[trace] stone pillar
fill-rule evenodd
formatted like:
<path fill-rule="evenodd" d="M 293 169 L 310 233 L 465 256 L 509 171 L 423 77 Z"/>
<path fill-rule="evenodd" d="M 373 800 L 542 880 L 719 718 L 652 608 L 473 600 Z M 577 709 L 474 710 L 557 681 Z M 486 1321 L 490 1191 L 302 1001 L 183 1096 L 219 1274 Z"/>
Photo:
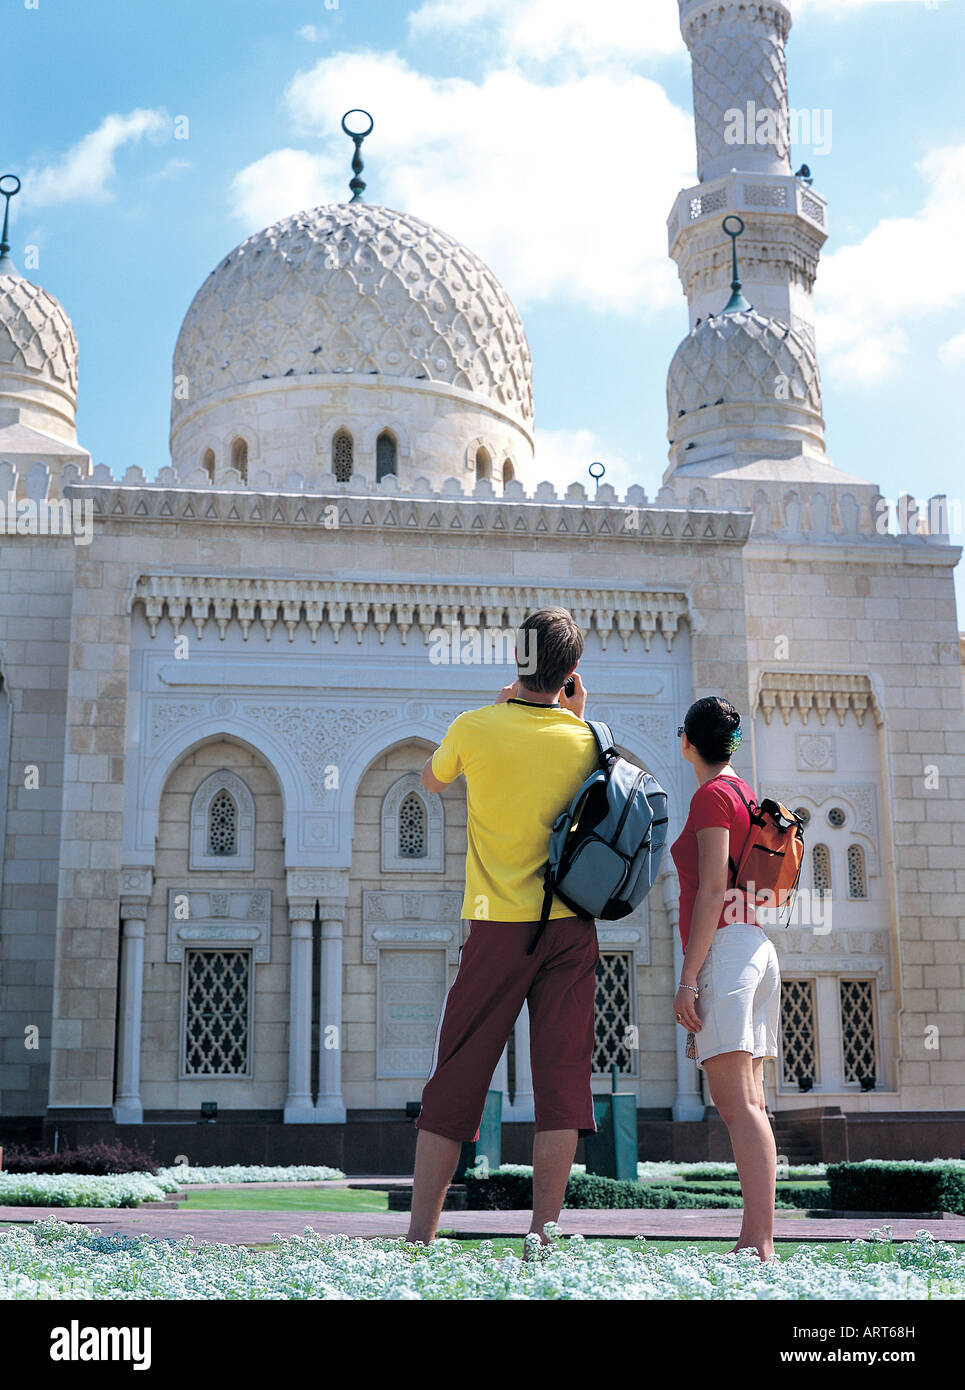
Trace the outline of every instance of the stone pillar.
<path fill-rule="evenodd" d="M 676 1040 L 676 1094 L 672 1110 L 673 1120 L 678 1121 L 701 1121 L 704 1117 L 704 1103 L 702 1098 L 699 1071 L 696 1063 L 686 1057 L 686 1031 L 674 1021 Z M 671 930 L 673 943 L 674 972 L 672 993 L 668 1001 L 668 1009 L 672 1002 L 683 966 L 683 951 L 679 934 L 679 902 L 680 888 L 676 870 L 668 868 L 663 875 L 663 900 Z"/>
<path fill-rule="evenodd" d="M 143 1123 L 143 1108 L 140 1095 L 140 1062 L 143 994 L 143 973 L 145 926 L 149 900 L 147 895 L 121 898 L 120 988 L 117 1031 L 117 1088 L 112 1109 L 115 1123 Z"/>
<path fill-rule="evenodd" d="M 506 1117 L 514 1122 L 535 1121 L 534 1100 L 530 1048 L 530 1026 L 528 1004 L 525 1002 L 514 1027 L 515 1039 L 515 1090 L 513 1103 Z"/>
<path fill-rule="evenodd" d="M 341 1061 L 344 1044 L 342 1020 L 343 970 L 343 929 L 345 910 L 345 901 L 324 900 L 319 902 L 321 921 L 321 949 L 319 966 L 320 994 L 319 1088 L 314 1117 L 316 1123 L 345 1123 L 346 1111 L 342 1095 L 342 1074 Z"/>
<path fill-rule="evenodd" d="M 284 1107 L 284 1123 L 315 1123 L 315 1115 L 311 1087 L 312 973 L 312 938 L 315 904 L 314 899 L 289 899 L 290 956 L 289 1088 Z"/>

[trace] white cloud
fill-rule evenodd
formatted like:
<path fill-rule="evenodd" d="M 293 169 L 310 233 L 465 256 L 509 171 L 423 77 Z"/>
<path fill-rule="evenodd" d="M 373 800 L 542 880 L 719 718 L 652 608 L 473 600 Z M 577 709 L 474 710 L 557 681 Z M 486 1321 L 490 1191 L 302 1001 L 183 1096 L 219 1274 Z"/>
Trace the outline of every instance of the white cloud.
<path fill-rule="evenodd" d="M 965 209 L 965 148 L 965 144 L 932 150 L 917 166 L 928 189 L 922 209 L 910 217 L 882 219 L 861 242 L 841 248 L 822 258 L 816 287 L 818 344 L 826 367 L 865 383 L 879 382 L 894 374 L 911 349 L 907 331 L 924 314 L 946 310 L 965 299 L 965 262 L 959 252 Z"/>
<path fill-rule="evenodd" d="M 535 480 L 551 479 L 561 494 L 571 482 L 579 482 L 585 487 L 590 498 L 594 495 L 596 484 L 587 471 L 591 462 L 602 461 L 607 469 L 601 482 L 613 485 L 620 497 L 632 483 L 642 483 L 641 466 L 632 464 L 623 454 L 613 451 L 598 434 L 587 428 L 572 430 L 546 430 L 537 427 L 535 431 Z"/>
<path fill-rule="evenodd" d="M 244 223 L 249 232 L 258 230 L 289 214 L 324 203 L 338 200 L 342 195 L 335 190 L 337 176 L 335 159 L 328 155 L 317 155 L 301 150 L 283 148 L 272 152 L 242 169 L 232 180 L 232 215 Z"/>
<path fill-rule="evenodd" d="M 939 357 L 943 364 L 950 367 L 956 367 L 965 365 L 965 332 L 948 340 L 939 347 Z"/>
<path fill-rule="evenodd" d="M 409 18 L 410 35 L 417 39 L 448 38 L 452 33 L 486 43 L 507 62 L 549 63 L 567 57 L 588 64 L 615 59 L 625 63 L 686 53 L 680 35 L 677 7 L 669 0 L 584 0 L 426 0 Z"/>
<path fill-rule="evenodd" d="M 307 24 L 297 30 L 297 36 L 311 43 L 317 42 L 322 38 L 322 33 L 317 25 Z"/>
<path fill-rule="evenodd" d="M 29 173 L 24 179 L 25 191 L 32 206 L 46 206 L 74 201 L 103 201 L 114 197 L 109 185 L 115 174 L 115 155 L 126 145 L 138 143 L 144 136 L 158 140 L 170 132 L 170 120 L 162 111 L 137 108 L 126 115 L 114 114 L 105 117 L 98 128 L 84 136 L 59 160 Z"/>
<path fill-rule="evenodd" d="M 447 230 L 487 261 L 520 303 L 556 296 L 611 312 L 640 313 L 683 304 L 673 265 L 667 260 L 665 219 L 676 192 L 694 180 L 692 118 L 672 104 L 660 85 L 635 73 L 585 74 L 548 87 L 516 71 L 495 69 L 476 82 L 418 74 L 395 54 L 342 54 L 327 58 L 293 80 L 286 95 L 296 130 L 327 141 L 324 156 L 291 149 L 276 151 L 240 172 L 234 182 L 234 212 L 252 230 L 299 208 L 347 198 L 352 146 L 338 128 L 343 111 L 357 104 L 373 109 L 375 131 L 363 148 L 367 200 L 407 211 Z"/>
<path fill-rule="evenodd" d="M 912 5 L 924 10 L 936 10 L 948 0 L 788 0 L 793 19 L 808 11 L 838 18 L 872 6 L 886 3 Z"/>

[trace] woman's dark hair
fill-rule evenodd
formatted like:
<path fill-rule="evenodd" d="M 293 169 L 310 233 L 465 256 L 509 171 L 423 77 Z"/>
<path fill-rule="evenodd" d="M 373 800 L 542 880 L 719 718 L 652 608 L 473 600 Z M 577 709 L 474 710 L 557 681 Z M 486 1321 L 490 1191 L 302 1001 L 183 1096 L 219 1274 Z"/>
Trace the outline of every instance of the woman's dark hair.
<path fill-rule="evenodd" d="M 709 764 L 725 763 L 739 746 L 742 734 L 739 714 L 735 706 L 722 697 L 712 696 L 699 699 L 688 709 L 683 725 L 686 735 L 704 761 Z"/>

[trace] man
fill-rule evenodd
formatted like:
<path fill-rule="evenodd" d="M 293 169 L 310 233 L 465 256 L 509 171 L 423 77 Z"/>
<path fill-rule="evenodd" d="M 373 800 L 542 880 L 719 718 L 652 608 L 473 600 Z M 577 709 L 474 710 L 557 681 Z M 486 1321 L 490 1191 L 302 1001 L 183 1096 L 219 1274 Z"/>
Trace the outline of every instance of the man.
<path fill-rule="evenodd" d="M 545 1244 L 544 1224 L 558 1219 L 578 1139 L 596 1130 L 590 1085 L 594 1034 L 595 971 L 599 956 L 595 922 L 579 917 L 555 896 L 545 930 L 538 934 L 551 826 L 596 764 L 597 748 L 583 717 L 587 693 L 575 669 L 585 647 L 582 632 L 568 610 L 554 607 L 533 613 L 522 623 L 516 654 L 519 678 L 500 692 L 494 705 L 460 714 L 423 770 L 423 786 L 437 793 L 461 774 L 466 778 L 468 816 L 465 896 L 461 916 L 470 920 L 470 933 L 461 951 L 457 975 L 445 999 L 437 1032 L 431 1073 L 421 1096 L 409 1242 L 431 1242 L 463 1142 L 477 1139 L 485 1098 L 496 1066 L 524 1002 L 529 1006 L 535 1113 L 533 1213 L 531 1227 Z M 575 680 L 572 696 L 563 690 L 570 675 Z"/>

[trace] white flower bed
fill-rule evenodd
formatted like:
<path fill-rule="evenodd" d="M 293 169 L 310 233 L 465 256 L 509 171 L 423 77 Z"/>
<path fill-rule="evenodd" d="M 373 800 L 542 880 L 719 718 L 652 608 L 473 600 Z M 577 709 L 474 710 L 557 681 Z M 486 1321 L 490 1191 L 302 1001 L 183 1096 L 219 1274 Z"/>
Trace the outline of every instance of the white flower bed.
<path fill-rule="evenodd" d="M 464 1250 L 457 1241 L 440 1240 L 424 1251 L 399 1242 L 318 1236 L 307 1227 L 304 1236 L 281 1239 L 278 1251 L 250 1251 L 243 1247 L 195 1243 L 192 1237 L 169 1242 L 140 1237 L 109 1237 L 51 1218 L 30 1227 L 0 1232 L 0 1299 L 114 1299 L 221 1300 L 225 1299 L 478 1300 L 596 1299 L 603 1300 L 725 1299 L 740 1300 L 950 1300 L 965 1297 L 965 1254 L 921 1231 L 916 1242 L 894 1245 L 887 1238 L 841 1245 L 803 1247 L 787 1259 L 762 1265 L 751 1252 L 730 1256 L 701 1254 L 695 1246 L 660 1255 L 643 1241 L 607 1252 L 597 1243 L 575 1237 L 553 1249 L 545 1259 L 528 1264 L 513 1255 L 497 1257 L 489 1241 L 476 1250 Z"/>
<path fill-rule="evenodd" d="M 736 1164 L 719 1162 L 689 1163 L 667 1162 L 637 1162 L 637 1180 L 643 1182 L 677 1181 L 688 1178 L 708 1180 L 737 1179 Z M 824 1164 L 798 1165 L 779 1173 L 780 1177 L 795 1180 L 816 1179 L 825 1178 L 826 1169 Z M 493 1174 L 512 1174 L 532 1176 L 532 1165 L 512 1164 L 503 1164 L 487 1171 Z M 571 1173 L 582 1173 L 586 1171 L 584 1164 L 573 1164 Z"/>
<path fill-rule="evenodd" d="M 145 1173 L 97 1175 L 55 1174 L 24 1174 L 0 1173 L 0 1206 L 45 1206 L 107 1208 L 137 1206 L 140 1202 L 161 1201 L 168 1192 L 177 1190 L 177 1184 L 163 1181 Z"/>
<path fill-rule="evenodd" d="M 174 1181 L 176 1185 L 209 1183 L 283 1182 L 332 1180 L 345 1178 L 346 1174 L 339 1169 L 325 1166 L 294 1165 L 288 1166 L 232 1165 L 228 1166 L 176 1166 L 159 1169 L 158 1176 Z"/>

